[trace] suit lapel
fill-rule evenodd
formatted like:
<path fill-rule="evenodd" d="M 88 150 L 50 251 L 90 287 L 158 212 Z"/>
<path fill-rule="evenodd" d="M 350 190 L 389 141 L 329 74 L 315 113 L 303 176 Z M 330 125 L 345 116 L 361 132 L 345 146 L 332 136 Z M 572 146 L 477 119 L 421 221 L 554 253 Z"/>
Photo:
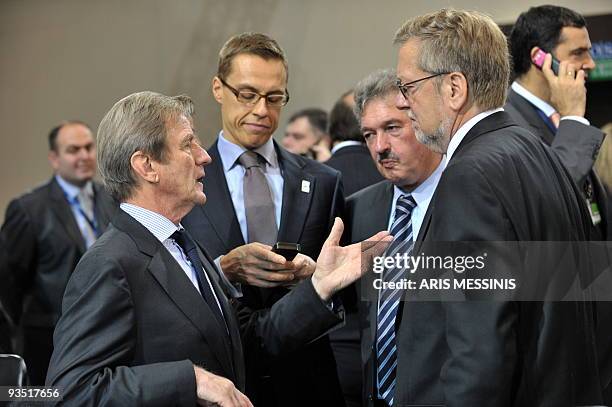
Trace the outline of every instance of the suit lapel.
<path fill-rule="evenodd" d="M 165 248 L 148 230 L 129 215 L 119 209 L 112 222 L 116 227 L 131 236 L 138 246 L 140 252 L 152 258 L 147 268 L 152 275 L 169 297 L 182 312 L 187 319 L 199 330 L 203 337 L 210 345 L 212 349 L 219 350 L 214 354 L 227 372 L 234 372 L 233 360 L 229 344 L 227 340 L 226 328 L 220 325 L 207 304 L 191 282 L 177 262 Z M 212 274 L 207 269 L 208 275 Z"/>
<path fill-rule="evenodd" d="M 221 159 L 217 146 L 217 142 L 215 142 L 208 152 L 212 159 L 212 163 L 206 167 L 205 189 L 207 197 L 207 204 L 197 206 L 196 210 L 202 210 L 212 226 L 220 240 L 225 244 L 225 254 L 234 248 L 245 244 L 235 212 L 233 204 L 225 176 Z"/>
<path fill-rule="evenodd" d="M 460 155 L 463 148 L 479 137 L 487 133 L 503 128 L 517 125 L 507 112 L 501 111 L 492 114 L 484 118 L 471 128 L 459 145 L 456 150 L 447 166 L 450 165 L 455 158 Z M 432 215 L 434 212 L 436 204 L 436 191 L 431 200 L 418 235 L 413 251 L 419 252 L 422 246 L 422 242 L 426 240 L 428 231 L 431 223 Z"/>
<path fill-rule="evenodd" d="M 367 238 L 378 231 L 387 230 L 394 193 L 394 188 L 391 182 L 385 181 L 381 186 L 378 193 L 374 196 L 372 201 L 369 206 L 373 208 L 378 207 L 382 210 L 371 211 L 368 217 L 363 219 L 363 222 L 367 225 L 371 225 L 372 229 L 368 231 L 368 236 L 363 238 Z M 370 333 L 372 340 L 376 339 L 377 318 L 378 294 L 375 297 L 374 301 L 367 301 L 366 303 L 369 308 L 367 312 L 369 319 Z M 369 287 L 374 286 L 370 283 L 368 283 Z"/>
<path fill-rule="evenodd" d="M 554 134 L 539 115 L 537 111 L 538 108 L 533 105 L 526 99 L 511 89 L 510 90 L 508 96 L 508 101 L 520 114 L 524 119 L 528 129 L 535 135 L 542 138 L 549 145 L 553 142 Z"/>
<path fill-rule="evenodd" d="M 419 252 L 423 241 L 428 231 L 431 221 L 432 214 L 435 206 L 435 190 L 434 193 L 426 212 L 417 237 L 414 245 L 413 252 Z"/>
<path fill-rule="evenodd" d="M 232 354 L 234 373 L 237 379 L 237 383 L 244 383 L 244 373 L 241 364 L 243 357 L 240 330 L 237 319 L 234 316 L 234 310 L 229 301 L 227 296 L 222 288 L 223 284 L 219 275 L 220 272 L 214 264 L 215 263 L 203 247 L 198 246 L 198 251 L 202 262 L 211 281 L 213 288 L 221 306 L 225 319 L 229 333 L 229 338 L 228 349 Z"/>
<path fill-rule="evenodd" d="M 385 182 L 384 189 L 381 188 L 380 194 L 376 197 L 376 201 L 372 202 L 372 207 L 378 207 L 383 210 L 371 211 L 374 212 L 363 221 L 371 221 L 371 223 L 374 227 L 371 234 L 377 233 L 382 230 L 387 230 L 390 216 L 394 192 L 394 188 L 392 182 Z"/>
<path fill-rule="evenodd" d="M 283 149 L 278 147 L 275 142 L 275 146 L 283 176 L 284 183 L 281 216 L 281 221 L 277 240 L 295 243 L 301 240 L 302 233 L 307 215 L 316 186 L 316 180 L 314 176 L 303 171 L 302 166 L 287 152 Z M 308 191 L 303 191 L 308 182 Z"/>
<path fill-rule="evenodd" d="M 49 204 L 52 209 L 60 221 L 60 223 L 65 229 L 70 238 L 72 239 L 82 253 L 84 253 L 86 249 L 84 239 L 68 202 L 63 191 L 55 179 L 54 177 L 49 184 Z"/>
<path fill-rule="evenodd" d="M 508 113 L 504 111 L 500 111 L 487 116 L 470 129 L 457 148 L 450 161 L 447 166 L 448 167 L 456 157 L 460 155 L 462 150 L 473 141 L 483 135 L 504 128 L 514 126 L 518 126 Z"/>

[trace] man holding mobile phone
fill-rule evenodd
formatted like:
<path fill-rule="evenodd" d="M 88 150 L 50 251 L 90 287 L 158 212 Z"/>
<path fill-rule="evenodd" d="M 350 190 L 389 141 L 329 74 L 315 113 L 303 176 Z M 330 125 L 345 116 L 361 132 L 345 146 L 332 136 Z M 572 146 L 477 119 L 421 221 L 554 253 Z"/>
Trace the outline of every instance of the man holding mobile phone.
<path fill-rule="evenodd" d="M 574 11 L 563 7 L 546 5 L 531 8 L 519 16 L 510 35 L 510 43 L 515 79 L 509 92 L 505 110 L 518 122 L 553 148 L 582 192 L 590 211 L 595 236 L 600 240 L 607 240 L 608 236 L 606 213 L 607 204 L 602 186 L 592 167 L 605 134 L 591 125 L 585 117 L 586 103 L 585 81 L 590 71 L 596 67 L 590 53 L 591 43 L 584 18 Z M 550 53 L 539 68 L 540 50 Z M 552 67 L 554 59 L 558 60 L 558 74 L 554 73 Z"/>
<path fill-rule="evenodd" d="M 289 293 L 292 286 L 312 275 L 317 257 L 337 215 L 341 213 L 344 200 L 340 173 L 316 161 L 290 153 L 272 139 L 272 135 L 277 128 L 282 109 L 289 101 L 288 80 L 288 63 L 284 51 L 274 39 L 259 33 L 243 33 L 231 37 L 220 50 L 217 74 L 212 80 L 212 93 L 220 108 L 223 127 L 216 140 L 208 151 L 213 161 L 206 169 L 207 176 L 217 181 L 209 184 L 206 193 L 210 201 L 205 205 L 197 205 L 181 222 L 195 240 L 207 249 L 226 278 L 233 283 L 241 283 L 242 295 L 239 302 L 250 309 L 263 312 Z M 246 393 L 256 406 L 343 406 L 343 401 L 334 358 L 327 335 L 322 336 L 284 358 L 275 359 L 264 356 L 258 350 L 246 351 Z M 300 244 L 300 252 L 292 261 L 271 249 L 278 243 Z"/>

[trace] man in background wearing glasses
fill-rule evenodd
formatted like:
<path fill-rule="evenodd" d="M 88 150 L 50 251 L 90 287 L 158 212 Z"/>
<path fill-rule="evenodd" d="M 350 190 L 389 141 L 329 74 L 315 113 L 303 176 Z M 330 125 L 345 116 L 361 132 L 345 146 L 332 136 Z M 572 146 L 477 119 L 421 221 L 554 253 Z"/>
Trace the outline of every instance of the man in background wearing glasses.
<path fill-rule="evenodd" d="M 343 195 L 340 175 L 337 171 L 311 160 L 287 152 L 271 138 L 277 127 L 281 109 L 289 101 L 287 60 L 280 46 L 271 37 L 256 33 L 244 33 L 230 38 L 220 51 L 218 71 L 212 82 L 212 93 L 221 107 L 223 129 L 209 150 L 212 162 L 206 169 L 208 178 L 216 180 L 207 187 L 208 204 L 196 206 L 183 220 L 183 224 L 200 244 L 206 247 L 218 266 L 232 283 L 241 283 L 243 304 L 255 310 L 269 308 L 299 280 L 310 277 L 314 269 L 314 261 L 343 204 Z M 343 405 L 334 359 L 326 335 L 282 360 L 257 359 L 258 352 L 245 352 L 247 371 L 247 394 L 255 405 L 275 406 L 290 405 L 294 406 Z M 292 262 L 270 250 L 276 242 L 300 243 L 301 251 Z"/>

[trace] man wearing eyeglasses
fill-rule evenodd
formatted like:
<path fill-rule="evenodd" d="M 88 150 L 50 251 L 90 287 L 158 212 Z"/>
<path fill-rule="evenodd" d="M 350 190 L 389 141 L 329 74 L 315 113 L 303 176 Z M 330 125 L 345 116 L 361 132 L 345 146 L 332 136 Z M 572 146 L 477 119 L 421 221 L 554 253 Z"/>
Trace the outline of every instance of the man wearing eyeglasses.
<path fill-rule="evenodd" d="M 443 9 L 406 21 L 396 34 L 394 42 L 399 48 L 397 72 L 400 92 L 395 104 L 409 115 L 418 140 L 434 151 L 446 154 L 446 165 L 419 231 L 422 241 L 416 241 L 413 252 L 426 256 L 433 252 L 444 257 L 455 253 L 441 250 L 449 241 L 465 255 L 479 256 L 486 250 L 484 266 L 489 274 L 466 270 L 465 278 L 510 276 L 528 284 L 526 277 L 538 278 L 538 284 L 547 284 L 556 270 L 551 266 L 576 273 L 575 260 L 562 264 L 547 252 L 534 253 L 527 242 L 583 241 L 589 238 L 589 216 L 580 193 L 554 153 L 524 129 L 518 126 L 503 109 L 510 70 L 506 37 L 492 19 L 478 12 Z M 602 405 L 590 301 L 542 303 L 543 297 L 500 296 L 498 291 L 459 288 L 453 291 L 436 293 L 425 289 L 407 292 L 404 298 L 431 299 L 427 301 L 401 303 L 397 312 L 392 345 L 389 352 L 376 355 L 378 382 L 385 384 L 385 392 L 372 388 L 365 389 L 371 406 L 444 405 L 448 407 L 481 406 L 497 407 Z M 413 276 L 417 281 L 435 273 L 423 268 Z M 513 295 L 531 293 L 534 287 L 521 286 Z M 520 247 L 534 256 L 524 257 L 512 249 L 522 243 Z M 389 364 L 381 356 L 395 359 L 396 363 Z M 450 277 L 456 277 L 458 271 L 450 267 Z"/>
<path fill-rule="evenodd" d="M 233 283 L 241 283 L 243 304 L 255 310 L 269 308 L 299 280 L 310 277 L 314 269 L 314 262 L 332 225 L 334 216 L 341 211 L 343 196 L 340 173 L 314 161 L 287 152 L 272 139 L 283 106 L 289 101 L 287 60 L 280 46 L 271 37 L 256 33 L 244 33 L 230 38 L 220 50 L 218 71 L 212 82 L 212 93 L 221 107 L 223 129 L 209 151 L 213 162 L 207 168 L 207 176 L 216 181 L 207 188 L 208 204 L 196 206 L 183 220 L 183 224 L 200 244 L 206 247 L 225 276 Z M 245 352 L 247 369 L 247 394 L 256 406 L 285 406 L 343 405 L 334 359 L 326 335 L 280 361 L 258 358 L 259 352 Z M 301 251 L 291 262 L 270 250 L 276 242 L 300 243 Z"/>

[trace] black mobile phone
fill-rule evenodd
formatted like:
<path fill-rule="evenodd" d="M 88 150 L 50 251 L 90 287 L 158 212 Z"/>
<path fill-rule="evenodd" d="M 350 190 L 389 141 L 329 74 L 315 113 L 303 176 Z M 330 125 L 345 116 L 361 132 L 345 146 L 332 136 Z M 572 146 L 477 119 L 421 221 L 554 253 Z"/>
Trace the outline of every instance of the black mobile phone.
<path fill-rule="evenodd" d="M 278 242 L 274 244 L 272 251 L 283 256 L 286 260 L 291 261 L 295 258 L 297 254 L 299 254 L 301 250 L 301 246 L 297 243 Z"/>
<path fill-rule="evenodd" d="M 537 47 L 537 50 L 532 59 L 533 64 L 540 69 L 542 69 L 545 57 L 547 53 L 541 49 L 542 48 Z M 559 68 L 559 62 L 555 57 L 551 55 L 552 57 L 552 62 L 551 67 L 554 74 L 558 76 Z"/>

